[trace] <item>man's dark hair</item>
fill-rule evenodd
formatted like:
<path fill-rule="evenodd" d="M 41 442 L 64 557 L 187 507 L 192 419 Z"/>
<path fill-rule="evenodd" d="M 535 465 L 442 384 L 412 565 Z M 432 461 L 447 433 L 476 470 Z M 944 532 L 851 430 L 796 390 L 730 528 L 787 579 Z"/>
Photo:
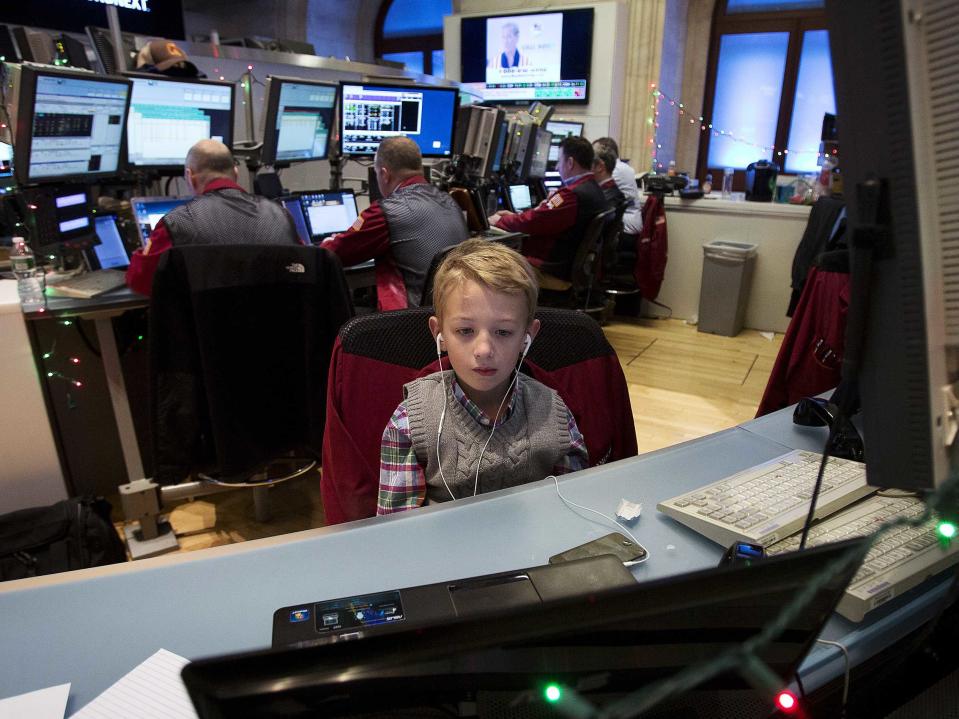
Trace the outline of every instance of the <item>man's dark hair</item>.
<path fill-rule="evenodd" d="M 594 154 L 593 147 L 587 139 L 579 136 L 568 136 L 560 142 L 559 148 L 563 153 L 565 157 L 569 157 L 573 158 L 575 162 L 585 170 L 591 169 L 594 158 Z"/>
<path fill-rule="evenodd" d="M 618 160 L 619 154 L 619 149 L 617 144 L 615 140 L 609 137 L 603 137 L 594 141 L 594 146 L 599 144 L 610 149 L 615 155 Z"/>
<path fill-rule="evenodd" d="M 595 156 L 595 160 L 601 162 L 609 174 L 613 173 L 617 160 L 617 156 L 610 147 L 597 141 L 593 145 Z"/>
<path fill-rule="evenodd" d="M 422 156 L 418 145 L 408 137 L 402 136 L 394 136 L 381 141 L 376 153 L 376 160 L 381 167 L 385 167 L 394 173 L 414 172 L 418 174 L 422 172 Z"/>

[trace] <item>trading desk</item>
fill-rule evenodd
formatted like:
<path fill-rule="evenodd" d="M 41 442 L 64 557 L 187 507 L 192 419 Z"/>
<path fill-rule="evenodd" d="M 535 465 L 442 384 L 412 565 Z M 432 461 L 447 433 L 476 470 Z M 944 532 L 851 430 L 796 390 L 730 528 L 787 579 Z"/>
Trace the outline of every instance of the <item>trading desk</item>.
<path fill-rule="evenodd" d="M 291 604 L 448 580 L 545 564 L 551 555 L 608 533 L 612 528 L 564 505 L 550 480 L 487 495 L 389 516 L 201 551 L 0 584 L 0 697 L 72 681 L 70 711 L 77 710 L 160 647 L 191 658 L 270 646 L 272 611 Z M 643 515 L 629 527 L 650 553 L 649 561 L 632 569 L 639 582 L 716 565 L 722 549 L 656 511 L 655 503 L 797 448 L 818 450 L 825 439 L 825 429 L 792 428 L 788 410 L 697 440 L 560 478 L 561 491 L 571 501 L 611 514 L 622 497 L 643 503 Z M 946 593 L 943 579 L 892 601 L 857 626 L 835 616 L 827 625 L 823 637 L 843 642 L 857 665 L 930 619 Z M 838 649 L 817 646 L 800 670 L 807 692 L 842 675 L 844 667 Z"/>

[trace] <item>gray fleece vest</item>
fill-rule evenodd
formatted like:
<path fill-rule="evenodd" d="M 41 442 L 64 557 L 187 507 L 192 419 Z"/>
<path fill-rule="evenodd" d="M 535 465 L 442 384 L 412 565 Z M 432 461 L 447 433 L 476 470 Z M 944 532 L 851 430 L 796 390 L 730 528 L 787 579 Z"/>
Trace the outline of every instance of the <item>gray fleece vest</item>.
<path fill-rule="evenodd" d="M 418 183 L 399 188 L 389 196 L 380 200 L 380 205 L 386 217 L 389 230 L 391 250 L 394 261 L 402 275 L 406 289 L 408 306 L 415 307 L 420 305 L 427 273 L 434 255 L 447 248 L 458 244 L 467 238 L 469 233 L 461 208 L 447 193 L 430 184 Z"/>
<path fill-rule="evenodd" d="M 164 216 L 163 221 L 170 233 L 173 246 L 227 244 L 252 244 L 259 245 L 282 244 L 299 244 L 292 218 L 286 210 L 276 202 L 231 188 L 225 188 L 200 195 Z"/>
<path fill-rule="evenodd" d="M 456 498 L 473 497 L 477 462 L 492 428 L 480 425 L 453 396 L 450 386 L 452 371 L 430 374 L 403 387 L 413 446 L 418 461 L 425 469 L 428 502 L 443 502 L 451 499 L 438 469 L 436 453 L 437 430 L 445 403 L 446 411 L 440 443 L 440 452 L 446 481 Z M 555 391 L 522 374 L 518 381 L 521 387 L 512 415 L 496 429 L 483 457 L 477 493 L 484 493 L 539 480 L 552 474 L 554 468 L 569 451 L 571 439 L 567 423 L 567 408 Z"/>

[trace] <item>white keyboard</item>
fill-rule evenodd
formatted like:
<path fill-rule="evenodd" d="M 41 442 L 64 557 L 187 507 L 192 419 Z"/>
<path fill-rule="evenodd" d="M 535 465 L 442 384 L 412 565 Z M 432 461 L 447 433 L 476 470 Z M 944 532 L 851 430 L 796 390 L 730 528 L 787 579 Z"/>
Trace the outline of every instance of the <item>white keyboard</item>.
<path fill-rule="evenodd" d="M 931 518 L 918 526 L 900 525 L 886 530 L 871 547 L 863 563 L 847 588 L 836 611 L 853 622 L 860 622 L 866 613 L 959 561 L 959 541 L 943 545 L 937 537 L 935 519 Z M 921 516 L 924 510 L 924 503 L 916 497 L 890 497 L 877 495 L 864 500 L 813 526 L 807 538 L 807 547 L 874 533 L 881 524 L 899 517 L 911 519 Z M 769 555 L 798 550 L 800 538 L 798 534 L 766 548 Z"/>
<path fill-rule="evenodd" d="M 49 294 L 53 296 L 71 297 L 89 299 L 100 295 L 125 285 L 125 272 L 118 270 L 97 270 L 69 278 L 49 286 Z"/>
<path fill-rule="evenodd" d="M 812 452 L 796 450 L 696 490 L 658 504 L 657 509 L 724 547 L 740 541 L 769 546 L 801 529 L 806 520 L 813 489 L 822 456 Z M 829 515 L 874 492 L 875 488 L 866 485 L 865 464 L 829 457 L 814 517 L 818 519 Z"/>

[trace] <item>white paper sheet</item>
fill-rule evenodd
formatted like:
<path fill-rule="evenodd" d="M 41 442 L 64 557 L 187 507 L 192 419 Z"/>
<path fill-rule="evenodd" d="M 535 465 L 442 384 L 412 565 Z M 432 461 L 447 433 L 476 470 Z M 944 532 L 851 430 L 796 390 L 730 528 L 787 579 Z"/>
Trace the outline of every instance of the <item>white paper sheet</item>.
<path fill-rule="evenodd" d="M 26 717 L 33 719 L 63 719 L 71 685 L 67 683 L 0 700 L 0 719 L 22 719 Z"/>

